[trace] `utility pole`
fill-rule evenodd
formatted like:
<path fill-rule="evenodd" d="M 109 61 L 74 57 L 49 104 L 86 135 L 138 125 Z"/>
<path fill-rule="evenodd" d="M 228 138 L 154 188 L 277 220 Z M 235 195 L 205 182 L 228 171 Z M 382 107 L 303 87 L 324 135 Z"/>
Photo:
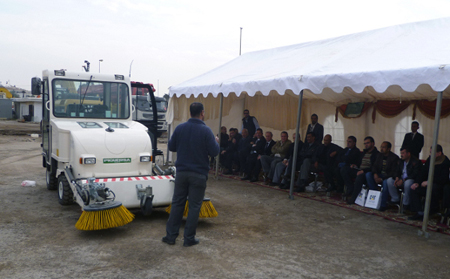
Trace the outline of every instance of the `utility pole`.
<path fill-rule="evenodd" d="M 240 42 L 239 53 L 239 57 L 241 55 L 241 51 L 242 39 L 242 29 L 244 28 L 240 27 Z"/>

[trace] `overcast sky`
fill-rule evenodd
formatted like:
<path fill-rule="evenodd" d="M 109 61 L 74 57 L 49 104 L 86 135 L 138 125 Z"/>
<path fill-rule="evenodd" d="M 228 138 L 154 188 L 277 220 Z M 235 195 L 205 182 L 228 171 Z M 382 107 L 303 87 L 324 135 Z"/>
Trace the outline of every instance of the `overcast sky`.
<path fill-rule="evenodd" d="M 131 80 L 153 83 L 160 96 L 168 92 L 168 88 L 206 72 L 239 56 L 240 36 L 240 27 L 242 27 L 242 53 L 334 37 L 399 24 L 450 16 L 450 0 L 379 0 L 375 1 L 357 0 L 319 0 L 263 1 L 230 0 L 224 1 L 202 0 L 174 0 L 62 0 L 58 1 L 40 0 L 0 0 L 0 83 L 12 85 L 30 90 L 30 77 L 41 76 L 42 70 L 66 69 L 70 71 L 82 71 L 83 61 L 91 61 L 91 72 L 99 72 L 99 60 L 104 59 L 100 66 L 101 73 L 129 74 L 131 62 Z"/>

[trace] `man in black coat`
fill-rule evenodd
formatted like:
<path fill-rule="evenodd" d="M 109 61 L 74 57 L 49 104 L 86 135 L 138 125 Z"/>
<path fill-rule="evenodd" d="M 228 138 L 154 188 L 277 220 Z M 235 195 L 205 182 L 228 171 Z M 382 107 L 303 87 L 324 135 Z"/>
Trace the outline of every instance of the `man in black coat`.
<path fill-rule="evenodd" d="M 250 180 L 251 178 L 252 172 L 260 155 L 264 154 L 265 149 L 266 145 L 266 140 L 263 135 L 263 132 L 261 128 L 260 128 L 256 130 L 255 136 L 250 143 L 251 145 L 250 154 L 249 154 L 245 163 L 245 176 L 240 180 Z"/>
<path fill-rule="evenodd" d="M 307 142 L 303 145 L 298 157 L 297 164 L 300 168 L 300 172 L 299 177 L 295 184 L 296 186 L 295 192 L 304 192 L 308 179 L 311 167 L 313 163 L 313 157 L 315 157 L 318 149 L 320 145 L 316 140 L 315 142 L 315 136 L 313 132 L 307 132 Z"/>
<path fill-rule="evenodd" d="M 337 190 L 337 192 L 342 193 L 344 189 L 344 184 L 352 186 L 352 180 L 355 178 L 358 171 L 356 167 L 360 165 L 361 155 L 360 150 L 356 146 L 356 137 L 350 135 L 347 140 L 347 147 L 338 154 L 337 161 L 338 164 L 335 170 L 335 175 L 337 179 L 337 189 L 331 185 L 327 190 L 328 193 L 334 190 Z"/>
<path fill-rule="evenodd" d="M 252 146 L 251 141 L 252 141 L 252 137 L 248 135 L 248 130 L 244 128 L 241 132 L 241 139 L 239 140 L 237 149 L 239 165 L 239 169 L 240 175 L 244 173 L 245 173 L 245 167 L 247 158 L 250 154 L 250 151 Z"/>
<path fill-rule="evenodd" d="M 380 151 L 372 167 L 371 172 L 366 173 L 366 177 L 367 183 L 369 190 L 378 190 L 378 184 L 381 184 L 383 189 L 387 188 L 387 182 L 389 178 L 395 177 L 398 165 L 399 157 L 395 153 L 391 152 L 392 145 L 389 141 L 385 141 L 381 144 Z M 382 196 L 380 210 L 383 211 L 387 206 L 387 194 Z"/>
<path fill-rule="evenodd" d="M 225 150 L 221 151 L 221 156 L 223 156 L 224 160 L 224 165 L 225 169 L 223 173 L 223 174 L 227 175 L 228 174 L 232 174 L 232 166 L 234 162 L 238 164 L 238 145 L 241 138 L 242 137 L 238 132 L 236 128 L 230 128 L 229 134 L 229 138 L 227 146 Z"/>
<path fill-rule="evenodd" d="M 399 203 L 400 197 L 398 192 L 398 188 L 403 188 L 403 206 L 408 209 L 410 204 L 410 193 L 411 187 L 418 178 L 420 174 L 422 167 L 422 162 L 414 156 L 413 157 L 408 147 L 401 148 L 400 155 L 401 160 L 399 160 L 396 173 L 395 178 L 389 178 L 387 182 L 387 187 L 383 187 L 382 196 L 382 202 L 384 199 L 389 200 L 386 198 L 390 195 L 392 203 Z M 381 205 L 380 210 L 382 211 L 384 209 Z"/>
<path fill-rule="evenodd" d="M 430 208 L 430 213 L 433 214 L 439 210 L 439 199 L 442 195 L 443 187 L 449 183 L 449 176 L 450 160 L 443 153 L 443 149 L 441 145 L 437 145 L 435 163 L 434 178 L 432 188 Z M 416 179 L 415 183 L 411 187 L 411 191 L 410 195 L 411 199 L 411 210 L 417 214 L 407 219 L 411 220 L 422 220 L 423 216 L 422 197 L 426 196 L 428 184 L 428 179 L 431 155 L 429 156 L 427 160 L 423 168 L 422 168 L 420 176 Z M 431 147 L 430 149 L 430 154 L 431 154 Z"/>
<path fill-rule="evenodd" d="M 375 143 L 373 137 L 369 136 L 364 139 L 364 145 L 365 149 L 361 155 L 361 162 L 358 167 L 358 171 L 356 175 L 355 182 L 348 183 L 345 195 L 347 198 L 347 203 L 352 204 L 354 203 L 362 188 L 363 184 L 367 184 L 366 177 L 367 173 L 371 172 L 373 166 L 379 153 L 379 152 L 375 146 Z"/>
<path fill-rule="evenodd" d="M 312 170 L 318 172 L 323 172 L 324 174 L 325 180 L 329 186 L 335 187 L 334 178 L 334 171 L 336 167 L 336 160 L 337 156 L 343 149 L 343 148 L 333 143 L 332 142 L 332 136 L 328 134 L 323 139 L 324 144 L 320 145 L 317 151 L 315 156 L 313 158 L 313 166 Z"/>
<path fill-rule="evenodd" d="M 256 159 L 256 161 L 252 170 L 251 171 L 251 177 L 250 182 L 254 182 L 258 181 L 259 174 L 261 170 L 262 166 L 261 161 L 261 155 L 265 155 L 270 156 L 272 153 L 272 147 L 277 143 L 272 139 L 273 137 L 273 133 L 269 131 L 265 133 L 265 143 L 263 153 L 259 155 Z"/>
<path fill-rule="evenodd" d="M 412 132 L 405 135 L 401 148 L 409 147 L 410 153 L 418 159 L 420 159 L 419 155 L 424 145 L 424 136 L 418 132 L 417 131 L 419 128 L 419 124 L 417 121 L 413 121 L 411 125 L 411 128 Z"/>
<path fill-rule="evenodd" d="M 324 132 L 324 127 L 320 124 L 318 122 L 318 118 L 317 114 L 313 114 L 312 116 L 311 114 L 311 124 L 308 125 L 306 133 L 313 132 L 315 136 L 315 141 L 320 144 L 322 143 Z M 307 134 L 306 134 L 305 139 L 305 144 L 307 141 Z"/>

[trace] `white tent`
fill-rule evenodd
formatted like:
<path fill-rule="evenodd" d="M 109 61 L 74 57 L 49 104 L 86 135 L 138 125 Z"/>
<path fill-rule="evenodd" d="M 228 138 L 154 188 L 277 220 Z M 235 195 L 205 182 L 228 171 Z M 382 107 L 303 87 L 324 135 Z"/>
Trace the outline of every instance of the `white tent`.
<path fill-rule="evenodd" d="M 253 97 L 258 91 L 267 96 L 270 91 L 275 91 L 282 95 L 290 91 L 297 95 L 304 89 L 304 98 L 319 98 L 331 102 L 379 99 L 398 99 L 402 91 L 409 91 L 402 96 L 406 98 L 429 98 L 428 88 L 438 91 L 444 91 L 450 83 L 450 18 L 401 25 L 324 40 L 247 53 L 219 67 L 192 79 L 170 88 L 170 97 L 184 95 L 188 97 L 211 94 L 216 97 L 220 92 L 226 97 L 233 92 L 238 96 L 245 93 Z M 366 89 L 368 94 L 360 95 L 353 92 L 361 93 Z M 385 93 L 380 97 L 378 93 Z"/>
<path fill-rule="evenodd" d="M 254 96 L 274 94 L 285 95 L 299 95 L 299 106 L 297 120 L 297 133 L 299 128 L 303 98 L 307 100 L 321 100 L 337 105 L 352 102 L 366 102 L 380 100 L 400 100 L 437 99 L 436 115 L 440 115 L 441 100 L 445 96 L 450 96 L 448 88 L 450 81 L 450 17 L 435 20 L 406 24 L 324 40 L 247 53 L 219 67 L 192 79 L 170 88 L 170 96 L 175 98 L 169 103 L 169 114 L 173 118 L 174 104 L 179 97 L 206 97 L 210 94 L 214 97 L 228 97 L 233 92 L 238 98 L 242 95 Z M 436 116 L 433 143 L 433 149 L 436 145 L 440 118 Z M 172 118 L 168 117 L 170 123 Z"/>

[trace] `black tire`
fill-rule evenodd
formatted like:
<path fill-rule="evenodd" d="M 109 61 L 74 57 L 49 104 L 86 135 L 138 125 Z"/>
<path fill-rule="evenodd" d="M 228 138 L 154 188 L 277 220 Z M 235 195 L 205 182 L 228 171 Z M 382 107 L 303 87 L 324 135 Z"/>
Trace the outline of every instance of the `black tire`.
<path fill-rule="evenodd" d="M 57 190 L 58 186 L 58 182 L 55 173 L 52 173 L 52 172 L 48 166 L 46 169 L 46 179 L 47 189 L 50 190 Z"/>
<path fill-rule="evenodd" d="M 58 200 L 61 205 L 70 205 L 74 203 L 72 190 L 68 181 L 63 172 L 58 178 Z"/>

